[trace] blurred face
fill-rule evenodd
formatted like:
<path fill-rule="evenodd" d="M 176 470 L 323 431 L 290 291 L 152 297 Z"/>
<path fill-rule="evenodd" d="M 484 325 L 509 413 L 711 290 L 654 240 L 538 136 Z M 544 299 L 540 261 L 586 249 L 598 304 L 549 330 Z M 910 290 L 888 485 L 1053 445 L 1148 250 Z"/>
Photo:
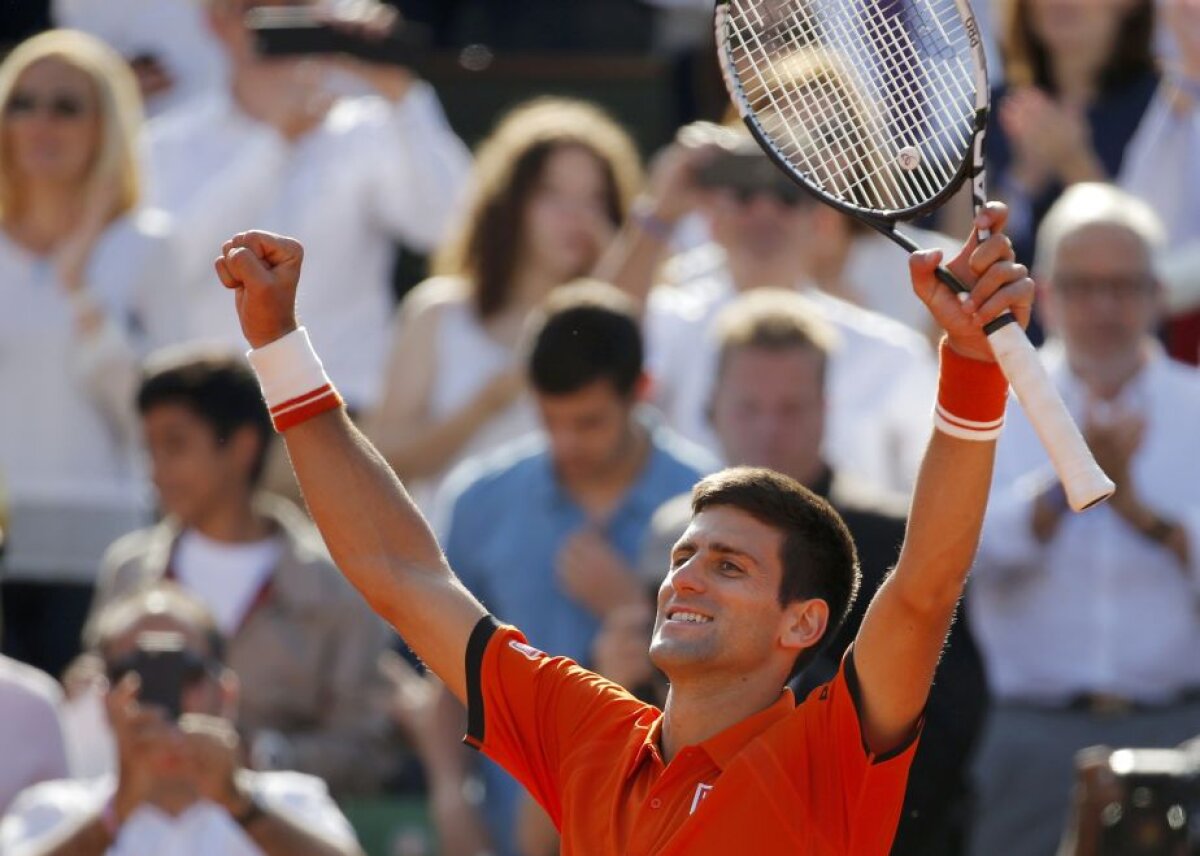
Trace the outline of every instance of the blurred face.
<path fill-rule="evenodd" d="M 153 406 L 142 418 L 146 446 L 151 459 L 152 477 L 164 511 L 179 518 L 185 525 L 196 526 L 215 510 L 241 498 L 251 489 L 249 476 L 254 440 L 248 429 L 241 429 L 226 444 L 219 441 L 213 428 L 184 404 L 167 403 Z"/>
<path fill-rule="evenodd" d="M 738 676 L 761 670 L 765 664 L 775 662 L 786 671 L 799 652 L 783 648 L 781 641 L 789 615 L 778 601 L 782 575 L 780 556 L 783 534 L 735 507 L 710 507 L 697 514 L 672 551 L 670 570 L 659 589 L 655 625 L 650 649 L 651 661 L 673 681 L 690 674 Z"/>
<path fill-rule="evenodd" d="M 525 254 L 529 265 L 562 282 L 582 276 L 592 267 L 613 229 L 609 220 L 607 183 L 602 165 L 592 153 L 581 147 L 560 147 L 549 155 L 526 209 L 524 235 Z"/>
<path fill-rule="evenodd" d="M 549 395 L 539 392 L 536 397 L 542 423 L 547 435 L 555 468 L 560 477 L 568 481 L 583 481 L 604 476 L 620 463 L 623 456 L 631 449 L 634 439 L 632 413 L 634 398 L 620 395 L 608 379 L 599 379 L 577 391 L 566 395 Z"/>
<path fill-rule="evenodd" d="M 812 227 L 812 203 L 798 193 L 785 198 L 767 190 L 751 194 L 718 188 L 709 194 L 705 206 L 713 238 L 740 267 L 759 270 L 755 286 L 790 287 L 803 277 L 809 262 L 809 239 Z"/>
<path fill-rule="evenodd" d="M 1065 55 L 1078 51 L 1086 51 L 1089 56 L 1103 46 L 1106 54 L 1108 46 L 1115 44 L 1120 25 L 1127 11 L 1132 8 L 1134 0 L 1025 0 L 1033 31 L 1051 53 Z"/>
<path fill-rule="evenodd" d="M 782 349 L 742 347 L 729 353 L 714 393 L 712 408 L 712 422 L 726 459 L 732 465 L 765 467 L 808 483 L 818 475 L 822 465 L 820 453 L 824 424 L 822 357 L 815 349 L 795 347 Z"/>
<path fill-rule="evenodd" d="M 1149 254 L 1140 239 L 1122 226 L 1096 225 L 1079 230 L 1061 242 L 1054 262 L 1048 309 L 1055 328 L 1064 342 L 1072 362 L 1096 365 L 1127 362 L 1138 358 L 1146 338 L 1154 330 L 1159 317 L 1160 291 L 1151 271 Z"/>
<path fill-rule="evenodd" d="M 105 664 L 111 681 L 115 683 L 131 670 L 131 658 L 136 655 L 139 635 L 149 632 L 180 634 L 184 640 L 184 678 L 180 701 L 181 714 L 199 714 L 234 719 L 236 694 L 228 685 L 229 673 L 218 663 L 211 659 L 208 640 L 200 630 L 172 615 L 153 614 L 143 616 L 105 647 Z M 144 760 L 157 777 L 159 788 L 169 788 L 188 782 L 190 775 L 190 766 L 179 739 L 157 740 L 144 756 Z M 179 734 L 172 724 L 170 734 L 177 738 Z"/>
<path fill-rule="evenodd" d="M 14 171 L 23 180 L 71 184 L 84 181 L 95 158 L 101 135 L 101 123 L 97 95 L 91 81 L 85 73 L 61 61 L 47 59 L 34 63 L 19 77 L 5 106 L 5 144 Z"/>

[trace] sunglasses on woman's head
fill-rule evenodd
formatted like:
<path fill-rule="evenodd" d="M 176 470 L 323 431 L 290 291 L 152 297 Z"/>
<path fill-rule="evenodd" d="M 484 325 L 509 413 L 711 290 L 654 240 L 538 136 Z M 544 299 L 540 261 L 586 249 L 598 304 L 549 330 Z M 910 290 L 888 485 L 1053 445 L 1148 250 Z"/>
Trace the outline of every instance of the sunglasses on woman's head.
<path fill-rule="evenodd" d="M 17 92 L 10 97 L 5 108 L 5 113 L 10 117 L 29 116 L 43 111 L 55 119 L 69 120 L 80 118 L 87 112 L 88 106 L 83 99 L 67 94 L 59 94 L 48 97 L 38 97 L 28 93 Z"/>

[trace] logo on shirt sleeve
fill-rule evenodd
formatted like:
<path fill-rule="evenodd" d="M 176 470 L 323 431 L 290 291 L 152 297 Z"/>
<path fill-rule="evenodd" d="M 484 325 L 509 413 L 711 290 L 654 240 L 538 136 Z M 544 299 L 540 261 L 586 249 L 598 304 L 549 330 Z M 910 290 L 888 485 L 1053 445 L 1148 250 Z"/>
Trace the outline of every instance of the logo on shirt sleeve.
<path fill-rule="evenodd" d="M 541 659 L 545 656 L 544 652 L 529 645 L 521 642 L 515 639 L 511 639 L 508 643 L 509 647 L 521 654 L 529 660 L 534 661 Z"/>

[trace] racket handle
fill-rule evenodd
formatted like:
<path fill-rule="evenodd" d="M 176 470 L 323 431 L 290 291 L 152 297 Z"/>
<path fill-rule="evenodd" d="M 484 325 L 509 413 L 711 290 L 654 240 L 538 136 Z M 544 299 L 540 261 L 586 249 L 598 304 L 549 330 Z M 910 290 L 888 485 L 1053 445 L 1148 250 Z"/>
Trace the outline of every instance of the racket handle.
<path fill-rule="evenodd" d="M 1105 500 L 1113 494 L 1116 486 L 1099 467 L 1026 334 L 1014 320 L 989 333 L 988 339 L 997 360 L 1048 454 L 1064 488 L 1069 505 L 1075 511 L 1081 511 Z"/>

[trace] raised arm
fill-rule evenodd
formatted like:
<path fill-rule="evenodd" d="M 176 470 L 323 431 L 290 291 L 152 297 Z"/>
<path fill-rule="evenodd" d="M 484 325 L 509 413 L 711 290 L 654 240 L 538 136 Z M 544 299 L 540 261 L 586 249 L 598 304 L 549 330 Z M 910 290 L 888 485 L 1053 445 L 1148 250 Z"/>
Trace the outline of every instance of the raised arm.
<path fill-rule="evenodd" d="M 856 640 L 855 663 L 860 681 L 864 735 L 873 753 L 884 753 L 908 740 L 923 710 L 938 661 L 978 545 L 990 485 L 995 447 L 994 439 L 962 439 L 940 429 L 934 431 L 917 478 L 905 541 L 895 570 L 880 588 L 867 611 Z M 914 289 L 946 333 L 942 371 L 943 405 L 949 385 L 957 386 L 957 392 L 993 400 L 985 408 L 1002 417 L 1004 385 L 982 327 L 1009 308 L 1023 325 L 1028 322 L 1034 289 L 1024 267 L 1015 263 L 1010 241 L 1000 233 L 1008 211 L 1001 205 L 993 204 L 977 218 L 976 224 L 995 233 L 979 246 L 973 237 L 949 267 L 972 289 L 970 301 L 964 304 L 932 275 L 941 254 L 933 251 L 914 255 L 911 265 Z M 963 377 L 980 382 L 977 389 L 962 389 Z"/>
<path fill-rule="evenodd" d="M 284 430 L 285 442 L 304 497 L 337 566 L 377 613 L 394 626 L 412 648 L 461 700 L 465 700 L 465 654 L 470 633 L 485 611 L 452 574 L 429 527 L 385 461 L 352 424 L 341 407 L 337 407 Z M 243 333 L 253 349 L 265 388 L 275 381 L 304 376 L 308 345 L 301 341 L 294 309 L 303 253 L 299 242 L 267 233 L 251 232 L 237 235 L 225 244 L 215 267 L 222 282 L 233 291 Z M 299 393 L 316 391 L 321 385 L 318 381 Z"/>

